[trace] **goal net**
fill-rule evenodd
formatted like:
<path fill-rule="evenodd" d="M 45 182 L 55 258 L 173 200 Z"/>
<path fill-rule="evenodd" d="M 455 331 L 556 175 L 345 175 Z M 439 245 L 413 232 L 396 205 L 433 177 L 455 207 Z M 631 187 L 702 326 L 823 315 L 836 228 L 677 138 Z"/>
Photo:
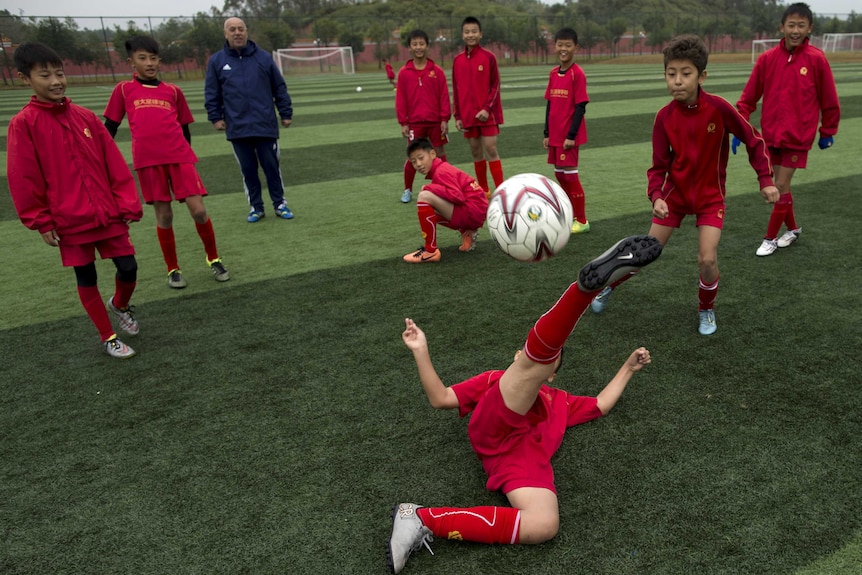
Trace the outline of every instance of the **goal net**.
<path fill-rule="evenodd" d="M 351 46 L 335 46 L 327 47 L 311 46 L 303 48 L 292 48 L 278 49 L 273 52 L 273 57 L 282 75 L 332 73 L 355 74 L 353 51 Z"/>
<path fill-rule="evenodd" d="M 858 51 L 862 50 L 862 33 L 829 33 L 823 35 L 821 49 L 825 52 L 854 51 Z"/>

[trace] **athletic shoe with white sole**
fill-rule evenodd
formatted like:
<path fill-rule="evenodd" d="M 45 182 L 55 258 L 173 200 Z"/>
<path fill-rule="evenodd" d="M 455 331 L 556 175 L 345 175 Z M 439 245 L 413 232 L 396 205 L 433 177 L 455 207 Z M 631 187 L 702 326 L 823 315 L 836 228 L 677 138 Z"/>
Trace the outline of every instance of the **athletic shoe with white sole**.
<path fill-rule="evenodd" d="M 778 238 L 777 243 L 777 248 L 785 248 L 789 246 L 797 240 L 801 234 L 801 228 L 786 231 L 783 235 Z"/>
<path fill-rule="evenodd" d="M 405 204 L 410 202 L 412 198 L 412 191 L 409 189 L 405 189 L 402 194 L 401 197 L 400 201 Z"/>
<path fill-rule="evenodd" d="M 657 238 L 647 235 L 627 237 L 621 240 L 601 255 L 583 267 L 579 272 L 578 281 L 579 288 L 585 292 L 599 291 L 615 281 L 653 262 L 660 256 L 663 247 Z"/>
<path fill-rule="evenodd" d="M 293 219 L 294 215 L 287 205 L 285 203 L 281 203 L 278 207 L 275 208 L 275 212 L 278 217 L 284 219 Z"/>
<path fill-rule="evenodd" d="M 711 310 L 705 310 L 699 311 L 699 326 L 698 330 L 701 335 L 711 335 L 716 332 L 717 328 L 715 317 L 714 310 L 710 309 Z"/>
<path fill-rule="evenodd" d="M 773 254 L 777 250 L 778 246 L 776 240 L 764 239 L 761 245 L 756 251 L 756 256 L 768 256 Z"/>
<path fill-rule="evenodd" d="M 392 533 L 386 548 L 387 559 L 390 570 L 394 574 L 400 573 L 411 553 L 423 545 L 433 554 L 429 544 L 434 540 L 431 530 L 424 526 L 416 512 L 421 506 L 411 503 L 402 503 L 393 507 L 391 514 L 393 521 Z"/>
<path fill-rule="evenodd" d="M 135 355 L 136 353 L 133 349 L 118 339 L 119 338 L 115 335 L 103 343 L 106 353 L 115 358 L 122 359 L 126 359 Z"/>
<path fill-rule="evenodd" d="M 138 322 L 134 317 L 134 310 L 133 306 L 129 306 L 124 309 L 120 309 L 113 304 L 113 295 L 108 302 L 108 307 L 114 314 L 117 319 L 118 325 L 122 331 L 131 336 L 137 335 L 140 330 Z"/>

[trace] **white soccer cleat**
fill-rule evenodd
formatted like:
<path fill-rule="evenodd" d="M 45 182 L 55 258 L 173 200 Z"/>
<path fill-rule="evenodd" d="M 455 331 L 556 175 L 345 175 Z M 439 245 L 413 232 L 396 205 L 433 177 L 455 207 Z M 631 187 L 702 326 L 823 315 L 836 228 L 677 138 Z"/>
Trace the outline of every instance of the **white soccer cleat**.
<path fill-rule="evenodd" d="M 789 230 L 779 237 L 777 241 L 777 248 L 785 248 L 789 246 L 797 240 L 801 234 L 801 228 L 794 230 Z"/>
<path fill-rule="evenodd" d="M 138 322 L 134 317 L 134 308 L 129 306 L 123 310 L 115 306 L 113 302 L 113 297 L 111 297 L 108 302 L 108 307 L 114 314 L 120 329 L 130 336 L 134 336 L 138 334 L 140 330 Z"/>
<path fill-rule="evenodd" d="M 115 334 L 112 338 L 104 342 L 103 343 L 106 353 L 115 358 L 122 359 L 126 359 L 135 355 L 136 353 L 133 349 L 118 339 Z"/>
<path fill-rule="evenodd" d="M 772 255 L 776 251 L 778 247 L 776 240 L 764 239 L 759 247 L 756 252 L 756 255 L 761 257 L 766 256 Z"/>
<path fill-rule="evenodd" d="M 395 574 L 400 573 L 411 553 L 423 545 L 434 555 L 428 543 L 434 540 L 432 533 L 422 522 L 416 512 L 421 506 L 411 503 L 401 503 L 394 507 L 391 514 L 393 521 L 393 530 L 387 546 L 387 559 L 391 572 Z"/>

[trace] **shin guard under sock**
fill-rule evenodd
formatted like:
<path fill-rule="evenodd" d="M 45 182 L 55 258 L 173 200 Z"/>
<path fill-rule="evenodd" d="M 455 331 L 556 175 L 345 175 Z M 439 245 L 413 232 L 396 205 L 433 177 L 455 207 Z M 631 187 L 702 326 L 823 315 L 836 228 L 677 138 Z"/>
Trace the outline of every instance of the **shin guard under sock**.
<path fill-rule="evenodd" d="M 576 283 L 572 283 L 550 310 L 540 317 L 529 333 L 524 348 L 525 354 L 533 361 L 544 364 L 553 363 L 559 355 L 562 348 L 580 318 L 596 294 L 581 291 Z"/>
<path fill-rule="evenodd" d="M 520 510 L 509 507 L 482 506 L 470 508 L 452 508 L 448 507 L 432 508 L 424 507 L 417 510 L 417 515 L 422 522 L 437 538 L 441 538 L 491 544 L 515 544 L 519 543 Z"/>

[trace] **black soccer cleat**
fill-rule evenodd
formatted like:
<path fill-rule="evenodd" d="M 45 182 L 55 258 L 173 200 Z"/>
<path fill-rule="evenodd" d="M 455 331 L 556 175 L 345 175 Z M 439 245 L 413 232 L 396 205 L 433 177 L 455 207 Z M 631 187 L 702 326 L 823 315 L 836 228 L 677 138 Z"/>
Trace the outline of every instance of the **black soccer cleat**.
<path fill-rule="evenodd" d="M 579 288 L 585 292 L 599 291 L 619 279 L 655 261 L 661 253 L 663 247 L 657 238 L 647 235 L 627 237 L 621 240 L 601 255 L 583 267 L 579 272 L 578 281 Z"/>

